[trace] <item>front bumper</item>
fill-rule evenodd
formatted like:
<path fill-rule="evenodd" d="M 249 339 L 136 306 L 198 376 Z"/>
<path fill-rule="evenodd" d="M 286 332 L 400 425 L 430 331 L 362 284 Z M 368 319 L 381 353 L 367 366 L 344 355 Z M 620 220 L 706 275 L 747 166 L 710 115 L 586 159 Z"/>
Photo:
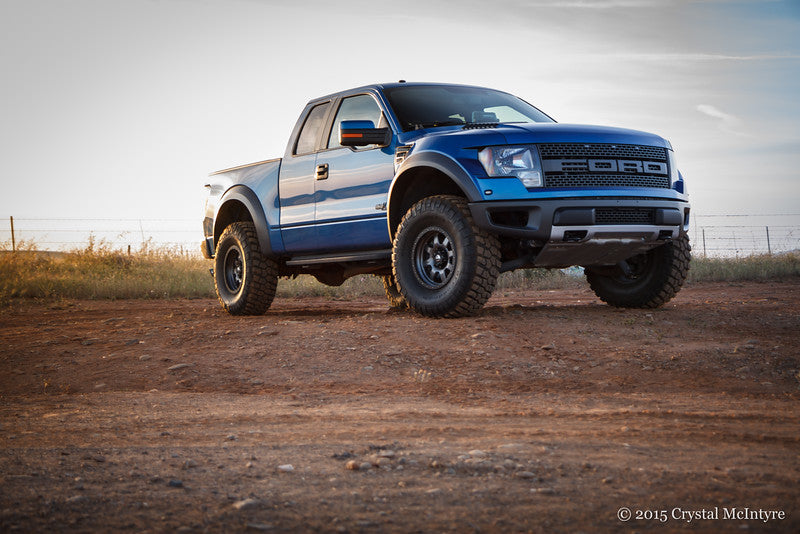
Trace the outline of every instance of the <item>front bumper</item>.
<path fill-rule="evenodd" d="M 688 231 L 690 207 L 687 202 L 668 199 L 593 198 L 482 202 L 468 204 L 472 215 L 478 226 L 494 234 L 518 239 L 536 252 L 527 266 L 546 267 L 564 267 L 574 265 L 611 265 L 677 238 Z"/>

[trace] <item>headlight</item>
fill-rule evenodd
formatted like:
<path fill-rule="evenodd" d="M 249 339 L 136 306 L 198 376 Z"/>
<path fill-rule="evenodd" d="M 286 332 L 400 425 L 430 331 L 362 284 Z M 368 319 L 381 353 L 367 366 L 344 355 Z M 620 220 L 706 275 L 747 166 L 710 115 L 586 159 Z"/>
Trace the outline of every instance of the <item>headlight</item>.
<path fill-rule="evenodd" d="M 673 150 L 667 150 L 668 155 L 668 159 L 670 179 L 670 186 L 674 189 L 681 193 L 686 193 L 686 186 L 678 170 L 675 156 Z"/>
<path fill-rule="evenodd" d="M 526 188 L 543 187 L 541 163 L 535 145 L 527 145 L 525 146 L 504 146 L 486 147 L 478 152 L 478 158 L 489 177 L 517 177 Z"/>

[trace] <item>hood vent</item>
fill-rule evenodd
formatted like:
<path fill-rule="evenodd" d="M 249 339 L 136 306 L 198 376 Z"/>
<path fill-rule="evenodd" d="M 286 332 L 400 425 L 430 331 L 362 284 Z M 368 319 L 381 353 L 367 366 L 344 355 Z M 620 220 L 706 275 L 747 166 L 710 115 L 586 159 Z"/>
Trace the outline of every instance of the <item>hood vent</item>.
<path fill-rule="evenodd" d="M 497 128 L 499 123 L 467 123 L 463 128 L 463 130 L 478 129 L 482 129 Z"/>

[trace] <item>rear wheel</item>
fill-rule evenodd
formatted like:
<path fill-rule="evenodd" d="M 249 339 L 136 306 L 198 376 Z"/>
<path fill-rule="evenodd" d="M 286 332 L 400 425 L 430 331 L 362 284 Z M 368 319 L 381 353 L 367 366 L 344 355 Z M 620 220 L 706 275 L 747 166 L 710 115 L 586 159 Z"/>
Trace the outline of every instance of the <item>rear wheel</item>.
<path fill-rule="evenodd" d="M 433 317 L 458 317 L 474 314 L 485 304 L 494 289 L 499 272 L 500 258 L 499 243 L 496 237 L 478 228 L 471 216 L 465 199 L 456 196 L 440 195 L 423 199 L 412 206 L 402 219 L 395 237 L 392 256 L 394 276 L 399 290 L 409 307 L 420 314 Z"/>
<path fill-rule="evenodd" d="M 688 274 L 691 256 L 688 236 L 684 235 L 675 240 L 628 259 L 620 265 L 610 270 L 586 268 L 587 280 L 591 288 L 600 299 L 613 306 L 631 308 L 658 308 L 673 298 L 681 288 Z"/>
<path fill-rule="evenodd" d="M 250 222 L 237 222 L 228 226 L 220 236 L 215 255 L 215 282 L 218 298 L 224 309 L 232 315 L 260 315 L 266 311 L 274 298 L 277 285 L 277 266 L 274 261 L 262 254 L 254 225 Z"/>

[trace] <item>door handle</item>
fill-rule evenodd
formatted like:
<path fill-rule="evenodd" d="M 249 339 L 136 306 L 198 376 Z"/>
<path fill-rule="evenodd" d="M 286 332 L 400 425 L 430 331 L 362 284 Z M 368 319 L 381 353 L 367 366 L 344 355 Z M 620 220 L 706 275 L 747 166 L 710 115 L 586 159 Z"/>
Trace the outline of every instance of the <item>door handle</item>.
<path fill-rule="evenodd" d="M 316 180 L 323 180 L 328 178 L 328 171 L 329 167 L 327 163 L 325 164 L 317 165 L 316 170 Z"/>

